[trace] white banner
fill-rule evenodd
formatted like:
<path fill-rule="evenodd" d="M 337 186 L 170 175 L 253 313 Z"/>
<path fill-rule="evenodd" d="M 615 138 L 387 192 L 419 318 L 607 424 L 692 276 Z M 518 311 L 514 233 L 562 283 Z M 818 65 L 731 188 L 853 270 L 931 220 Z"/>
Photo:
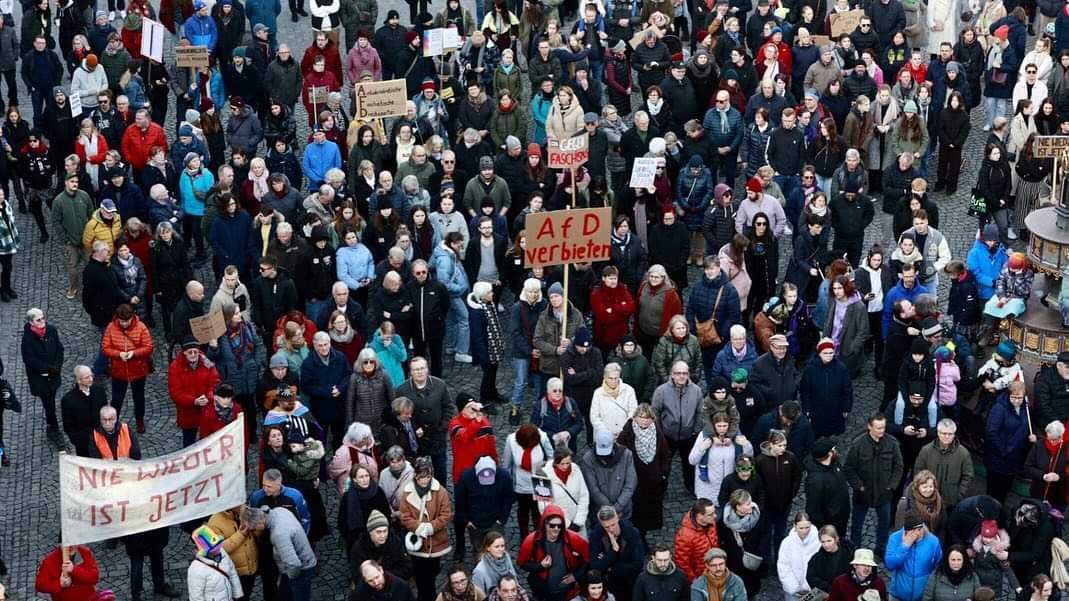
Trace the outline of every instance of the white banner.
<path fill-rule="evenodd" d="M 246 501 L 244 419 L 243 415 L 228 426 L 184 449 L 164 456 L 139 461 L 129 460 L 110 461 L 63 454 L 60 458 L 61 512 L 62 541 L 64 545 L 85 544 L 186 522 L 240 505 Z"/>

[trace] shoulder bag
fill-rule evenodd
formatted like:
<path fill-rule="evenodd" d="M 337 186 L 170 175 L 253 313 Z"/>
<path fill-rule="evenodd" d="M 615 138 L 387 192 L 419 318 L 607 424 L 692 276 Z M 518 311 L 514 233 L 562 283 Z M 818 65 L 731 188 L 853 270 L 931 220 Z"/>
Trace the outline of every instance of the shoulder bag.
<path fill-rule="evenodd" d="M 716 315 L 723 292 L 723 285 L 718 292 L 710 318 L 706 321 L 696 323 L 696 330 L 697 336 L 700 346 L 705 347 L 719 346 L 722 342 L 716 326 Z"/>

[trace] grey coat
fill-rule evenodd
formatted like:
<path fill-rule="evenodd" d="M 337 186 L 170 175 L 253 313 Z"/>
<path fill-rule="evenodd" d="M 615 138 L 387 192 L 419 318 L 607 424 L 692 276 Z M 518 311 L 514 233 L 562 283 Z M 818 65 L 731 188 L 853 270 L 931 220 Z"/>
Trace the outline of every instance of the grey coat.
<path fill-rule="evenodd" d="M 632 512 L 632 499 L 638 484 L 638 480 L 631 451 L 614 442 L 612 455 L 608 466 L 603 465 L 595 456 L 595 451 L 592 447 L 584 453 L 580 461 L 580 465 L 589 493 L 591 511 L 589 515 L 593 517 L 602 506 L 610 505 L 615 508 L 621 519 L 630 519 Z"/>
<path fill-rule="evenodd" d="M 938 440 L 934 440 L 923 447 L 920 451 L 914 464 L 915 473 L 926 469 L 935 474 L 937 484 L 945 506 L 954 507 L 959 503 L 974 478 L 974 472 L 972 460 L 969 451 L 956 440 L 946 450 L 941 447 Z"/>
<path fill-rule="evenodd" d="M 684 441 L 696 436 L 704 428 L 700 418 L 703 396 L 701 388 L 692 381 L 688 381 L 686 388 L 681 389 L 675 386 L 673 382 L 669 381 L 657 387 L 652 397 L 652 407 L 658 419 L 659 428 L 666 438 L 676 441 Z"/>
<path fill-rule="evenodd" d="M 20 48 L 16 30 L 13 26 L 9 26 L 5 25 L 0 31 L 0 71 L 12 71 L 16 69 L 16 63 L 20 57 Z"/>
<path fill-rule="evenodd" d="M 275 562 L 280 572 L 292 579 L 298 577 L 302 571 L 314 568 L 317 564 L 317 559 L 301 524 L 292 512 L 282 508 L 278 508 L 269 512 L 267 516 L 267 528 L 269 532 L 274 555 Z"/>
<path fill-rule="evenodd" d="M 839 353 L 842 360 L 846 365 L 852 378 L 856 377 L 865 358 L 864 351 L 864 341 L 869 336 L 868 317 L 866 303 L 858 299 L 847 307 L 843 320 L 841 333 L 839 338 L 840 342 Z M 834 301 L 830 301 L 823 332 L 827 335 L 834 331 L 835 311 Z"/>
<path fill-rule="evenodd" d="M 552 376 L 558 376 L 560 372 L 560 358 L 557 350 L 561 339 L 561 322 L 554 317 L 551 306 L 547 304 L 546 309 L 539 317 L 536 324 L 532 342 L 534 347 L 541 352 L 539 363 L 541 373 Z M 568 311 L 566 338 L 571 340 L 576 330 L 583 322 L 582 314 L 569 302 Z"/>
<path fill-rule="evenodd" d="M 973 571 L 958 585 L 953 585 L 941 570 L 929 576 L 923 595 L 923 601 L 966 601 L 971 598 L 974 591 L 981 585 L 977 574 Z"/>

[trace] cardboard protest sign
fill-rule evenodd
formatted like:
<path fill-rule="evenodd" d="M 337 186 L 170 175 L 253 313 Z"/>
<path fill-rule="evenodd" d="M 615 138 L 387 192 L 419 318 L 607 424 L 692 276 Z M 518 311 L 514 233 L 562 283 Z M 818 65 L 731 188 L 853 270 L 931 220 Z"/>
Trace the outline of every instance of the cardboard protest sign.
<path fill-rule="evenodd" d="M 443 50 L 456 49 L 461 47 L 462 43 L 459 30 L 454 27 L 448 27 L 443 29 Z"/>
<path fill-rule="evenodd" d="M 547 266 L 608 260 L 611 253 L 610 243 L 612 208 L 577 209 L 532 213 L 528 215 L 525 228 L 527 233 L 525 255 L 527 267 Z"/>
<path fill-rule="evenodd" d="M 206 344 L 213 340 L 217 340 L 221 336 L 226 333 L 226 325 L 221 309 L 205 315 L 189 319 L 192 335 L 199 343 Z"/>
<path fill-rule="evenodd" d="M 446 50 L 450 50 L 458 47 L 459 35 L 455 29 L 439 28 L 423 30 L 422 42 L 423 56 L 430 57 L 442 55 Z"/>
<path fill-rule="evenodd" d="M 144 56 L 158 63 L 163 63 L 163 50 L 166 30 L 162 23 L 145 18 L 142 18 L 142 35 L 140 52 Z"/>
<path fill-rule="evenodd" d="M 572 169 L 584 164 L 589 160 L 589 137 L 585 132 L 577 136 L 563 140 L 548 139 L 548 167 L 556 169 Z"/>
<path fill-rule="evenodd" d="M 86 544 L 186 522 L 240 505 L 246 500 L 244 415 L 222 429 L 184 449 L 164 456 L 139 461 L 122 459 L 116 461 L 81 457 L 65 454 L 60 455 L 61 528 L 63 545 Z"/>
<path fill-rule="evenodd" d="M 360 120 L 406 115 L 407 109 L 407 93 L 406 82 L 403 78 L 385 81 L 367 82 L 361 82 L 354 84 L 355 108 L 353 117 Z"/>
<path fill-rule="evenodd" d="M 330 88 L 326 86 L 314 86 L 308 88 L 309 92 L 308 96 L 309 100 L 312 104 L 325 104 L 329 98 Z"/>
<path fill-rule="evenodd" d="M 82 104 L 82 100 L 80 94 L 71 92 L 68 96 L 72 118 L 76 118 L 83 114 L 84 110 Z"/>
<path fill-rule="evenodd" d="M 632 169 L 629 187 L 634 188 L 647 188 L 653 186 L 656 173 L 657 159 L 644 157 L 635 159 Z"/>
<path fill-rule="evenodd" d="M 848 35 L 855 31 L 861 19 L 865 13 L 863 9 L 856 9 L 840 13 L 834 13 L 829 16 L 829 20 L 831 24 L 831 38 L 837 38 L 843 35 Z"/>
<path fill-rule="evenodd" d="M 196 68 L 207 67 L 210 62 L 210 54 L 207 46 L 175 46 L 175 63 L 177 68 Z"/>
<path fill-rule="evenodd" d="M 1054 158 L 1069 149 L 1069 136 L 1059 135 L 1053 135 L 1049 136 L 1036 136 L 1034 147 L 1034 158 Z"/>

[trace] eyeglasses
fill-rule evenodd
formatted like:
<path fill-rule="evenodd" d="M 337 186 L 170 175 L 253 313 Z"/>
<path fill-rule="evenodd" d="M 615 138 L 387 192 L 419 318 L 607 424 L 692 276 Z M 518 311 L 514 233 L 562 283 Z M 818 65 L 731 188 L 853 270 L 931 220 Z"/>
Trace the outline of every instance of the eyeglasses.
<path fill-rule="evenodd" d="M 443 159 L 440 161 L 444 164 L 451 164 L 455 163 L 455 160 L 447 159 Z"/>
<path fill-rule="evenodd" d="M 657 169 L 655 170 L 660 171 L 664 171 L 665 169 L 665 167 L 661 166 L 659 166 L 655 168 Z"/>
<path fill-rule="evenodd" d="M 716 102 L 718 104 L 725 104 L 729 101 L 725 99 L 717 99 Z"/>
<path fill-rule="evenodd" d="M 756 227 L 767 227 L 768 224 L 765 222 L 755 222 L 754 225 Z"/>
<path fill-rule="evenodd" d="M 685 371 L 674 371 L 673 370 L 672 375 L 689 375 L 689 372 Z"/>
<path fill-rule="evenodd" d="M 802 178 L 804 180 L 813 180 L 814 178 L 814 176 L 810 175 L 803 175 Z"/>
<path fill-rule="evenodd" d="M 738 466 L 736 467 L 736 471 L 741 472 L 749 472 L 753 470 L 753 466 L 743 465 L 742 466 Z"/>
<path fill-rule="evenodd" d="M 1038 72 L 1035 70 L 1028 70 L 1027 69 L 1026 74 L 1035 74 Z"/>
<path fill-rule="evenodd" d="M 561 529 L 563 525 L 559 522 L 554 522 L 546 524 L 547 528 L 557 530 Z"/>
<path fill-rule="evenodd" d="M 865 28 L 869 27 L 872 25 L 868 23 L 860 23 L 860 27 Z"/>

